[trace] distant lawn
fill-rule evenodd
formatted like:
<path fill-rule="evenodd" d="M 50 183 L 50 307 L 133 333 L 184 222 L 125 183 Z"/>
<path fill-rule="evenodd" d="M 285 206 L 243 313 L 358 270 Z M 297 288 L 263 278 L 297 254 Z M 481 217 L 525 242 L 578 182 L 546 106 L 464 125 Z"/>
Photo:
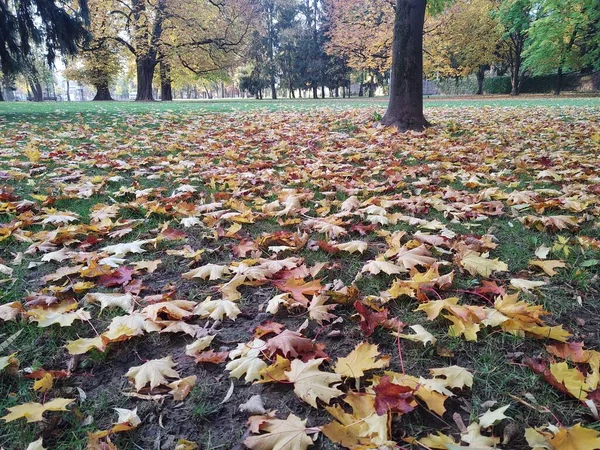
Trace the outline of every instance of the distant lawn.
<path fill-rule="evenodd" d="M 225 113 L 259 110 L 298 110 L 318 108 L 346 109 L 363 108 L 371 108 L 384 109 L 388 101 L 387 97 L 365 98 L 357 98 L 347 99 L 299 99 L 257 100 L 253 99 L 181 100 L 165 103 L 159 102 L 147 103 L 125 102 L 45 102 L 41 103 L 23 102 L 0 102 L 0 116 L 8 116 L 16 115 L 15 119 L 22 120 L 27 118 L 22 116 L 55 113 L 61 114 L 76 113 L 111 114 L 124 112 L 131 113 L 143 113 L 159 111 L 178 113 L 194 112 Z M 435 97 L 425 99 L 425 108 L 492 107 L 576 107 L 586 106 L 595 107 L 600 106 L 600 97 L 574 97 L 566 96 L 558 98 L 551 96 L 523 96 L 516 98 L 505 96 L 485 96 L 481 98 L 469 97 Z"/>

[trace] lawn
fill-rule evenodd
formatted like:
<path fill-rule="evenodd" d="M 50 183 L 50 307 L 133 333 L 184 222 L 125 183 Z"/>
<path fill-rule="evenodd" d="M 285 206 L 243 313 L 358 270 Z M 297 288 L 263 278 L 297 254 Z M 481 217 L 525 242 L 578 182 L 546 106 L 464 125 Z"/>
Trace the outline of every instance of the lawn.
<path fill-rule="evenodd" d="M 198 443 L 202 449 L 270 448 L 279 435 L 305 449 L 310 439 L 320 449 L 393 447 L 450 449 L 459 447 L 523 449 L 552 444 L 558 450 L 583 435 L 579 425 L 598 430 L 600 343 L 600 98 L 543 98 L 466 100 L 436 99 L 426 101 L 426 115 L 435 126 L 425 132 L 402 135 L 377 126 L 386 104 L 382 99 L 263 101 L 250 100 L 160 103 L 0 103 L 0 416 L 0 447 L 18 450 L 41 438 L 49 449 L 187 449 Z M 36 422 L 30 415 L 62 400 L 67 399 Z M 28 415 L 17 407 L 29 401 Z"/>

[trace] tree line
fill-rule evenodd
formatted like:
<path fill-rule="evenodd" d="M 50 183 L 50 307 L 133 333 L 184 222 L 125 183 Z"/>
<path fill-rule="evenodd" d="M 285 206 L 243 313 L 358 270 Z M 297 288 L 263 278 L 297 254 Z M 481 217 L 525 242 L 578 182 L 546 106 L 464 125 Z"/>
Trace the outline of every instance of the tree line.
<path fill-rule="evenodd" d="M 137 86 L 136 101 L 153 101 L 157 89 L 162 100 L 173 99 L 173 85 L 193 85 L 205 80 L 236 84 L 237 88 L 258 98 L 347 96 L 352 84 L 359 85 L 359 94 L 373 96 L 377 87 L 389 92 L 395 26 L 410 27 L 415 45 L 409 39 L 401 44 L 422 53 L 422 65 L 404 65 L 404 69 L 417 70 L 419 78 L 460 78 L 472 75 L 477 78 L 477 94 L 483 94 L 484 79 L 487 73 L 510 76 L 513 95 L 518 95 L 524 78 L 529 75 L 552 74 L 556 76 L 555 94 L 560 93 L 562 74 L 571 71 L 589 72 L 600 68 L 600 3 L 596 0 L 396 0 L 81 0 L 75 4 L 51 0 L 0 0 L 0 62 L 4 85 L 11 85 L 17 76 L 23 77 L 34 99 L 41 100 L 40 80 L 44 71 L 59 56 L 63 59 L 68 77 L 96 88 L 96 100 L 111 100 L 110 91 L 117 77 L 131 77 Z M 421 36 L 410 21 L 414 9 L 425 10 Z"/>

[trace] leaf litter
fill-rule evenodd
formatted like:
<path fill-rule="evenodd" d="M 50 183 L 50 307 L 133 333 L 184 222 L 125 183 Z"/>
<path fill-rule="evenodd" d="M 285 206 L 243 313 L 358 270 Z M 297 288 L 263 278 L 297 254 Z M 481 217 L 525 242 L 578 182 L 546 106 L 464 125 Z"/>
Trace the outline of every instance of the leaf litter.
<path fill-rule="evenodd" d="M 290 111 L 203 115 L 180 112 L 92 116 L 90 125 L 54 114 L 45 121 L 1 123 L 0 154 L 0 281 L 5 288 L 0 315 L 8 330 L 34 329 L 40 346 L 52 341 L 52 355 L 34 360 L 19 353 L 24 336 L 7 343 L 0 358 L 0 368 L 11 398 L 1 419 L 41 423 L 30 442 L 0 442 L 7 448 L 47 448 L 65 440 L 63 428 L 77 423 L 87 431 L 86 448 L 174 448 L 208 440 L 210 445 L 267 449 L 344 448 L 389 448 L 410 443 L 427 448 L 600 448 L 600 434 L 588 426 L 598 414 L 600 365 L 590 311 L 598 311 L 599 193 L 600 146 L 591 138 L 598 109 L 580 108 L 534 108 L 430 109 L 436 128 L 402 136 L 376 126 L 371 109 Z M 564 423 L 552 412 L 553 404 L 536 405 L 530 392 L 505 392 L 516 401 L 483 409 L 494 397 L 475 405 L 469 395 L 487 381 L 461 353 L 459 342 L 482 344 L 498 333 L 518 339 L 531 355 L 505 350 L 504 365 L 518 365 L 587 412 L 575 423 Z M 581 312 L 566 320 L 548 306 L 555 290 L 568 293 Z M 104 391 L 120 418 L 111 423 L 110 407 L 94 411 L 93 398 Z M 25 380 L 35 361 L 37 374 L 26 395 L 11 392 L 11 387 Z M 548 411 L 544 423 L 523 421 L 531 409 Z M 358 124 L 354 132 L 336 132 L 339 119 Z M 416 428 L 410 418 L 423 410 L 429 419 Z M 418 365 L 409 357 L 430 354 Z"/>

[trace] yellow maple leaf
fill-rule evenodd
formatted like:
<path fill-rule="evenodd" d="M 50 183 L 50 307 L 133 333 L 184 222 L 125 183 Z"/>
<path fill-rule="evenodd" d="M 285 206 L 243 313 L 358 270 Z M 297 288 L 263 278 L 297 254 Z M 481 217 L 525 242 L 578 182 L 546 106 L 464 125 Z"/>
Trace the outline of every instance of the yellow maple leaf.
<path fill-rule="evenodd" d="M 508 272 L 508 265 L 497 258 L 495 259 L 491 259 L 482 256 L 478 253 L 473 251 L 469 251 L 462 258 L 460 262 L 463 267 L 473 276 L 478 275 L 485 277 L 489 277 L 493 271 L 504 272 Z"/>
<path fill-rule="evenodd" d="M 135 388 L 138 392 L 149 383 L 151 389 L 162 384 L 167 384 L 166 377 L 179 378 L 179 374 L 173 368 L 176 364 L 169 355 L 165 358 L 148 361 L 140 366 L 131 367 L 125 375 L 129 378 L 134 380 L 135 384 Z"/>
<path fill-rule="evenodd" d="M 10 422 L 22 418 L 26 418 L 28 422 L 38 422 L 43 420 L 43 413 L 47 411 L 67 411 L 66 406 L 74 401 L 74 399 L 57 398 L 44 404 L 36 403 L 26 403 L 13 407 L 7 408 L 10 413 L 1 418 L 7 422 Z"/>
<path fill-rule="evenodd" d="M 254 436 L 250 436 L 244 440 L 244 445 L 250 449 L 255 450 L 305 450 L 314 443 L 307 433 L 306 420 L 302 420 L 293 414 L 290 414 L 286 420 L 276 419 L 269 419 L 260 425 L 260 430 L 267 433 Z"/>
<path fill-rule="evenodd" d="M 33 386 L 33 390 L 41 392 L 44 393 L 48 391 L 52 388 L 54 378 L 52 374 L 48 372 L 46 372 L 42 378 L 38 380 L 36 380 Z"/>
<path fill-rule="evenodd" d="M 559 260 L 530 260 L 529 265 L 538 267 L 542 269 L 548 276 L 554 276 L 558 273 L 555 269 L 559 268 L 563 268 L 567 267 L 566 262 Z"/>
<path fill-rule="evenodd" d="M 561 427 L 557 433 L 553 437 L 547 440 L 555 450 L 591 450 L 600 449 L 600 433 L 595 430 L 583 427 L 579 423 L 570 428 Z"/>
<path fill-rule="evenodd" d="M 334 367 L 334 371 L 343 377 L 358 378 L 362 377 L 365 371 L 387 367 L 389 364 L 390 356 L 384 356 L 377 359 L 380 354 L 377 345 L 361 342 L 350 353 L 347 357 L 342 357 L 338 359 Z"/>
<path fill-rule="evenodd" d="M 319 358 L 304 362 L 297 359 L 292 361 L 290 371 L 284 372 L 288 379 L 294 384 L 294 391 L 296 395 L 317 409 L 317 398 L 328 404 L 331 399 L 341 396 L 344 393 L 335 387 L 329 385 L 341 382 L 342 378 L 339 374 L 324 372 L 318 369 L 323 362 L 325 358 Z"/>

